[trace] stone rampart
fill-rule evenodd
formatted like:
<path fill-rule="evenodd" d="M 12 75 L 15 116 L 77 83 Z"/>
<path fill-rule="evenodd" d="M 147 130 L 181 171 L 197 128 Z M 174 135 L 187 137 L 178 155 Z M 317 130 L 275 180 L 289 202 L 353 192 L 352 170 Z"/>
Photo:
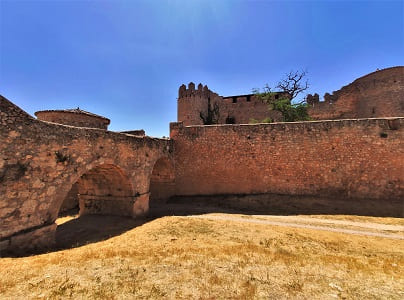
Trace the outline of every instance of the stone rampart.
<path fill-rule="evenodd" d="M 309 114 L 314 119 L 332 119 L 355 118 L 394 117 L 404 117 L 404 67 L 399 66 L 376 71 L 366 75 L 357 79 L 350 84 L 331 94 L 327 93 L 324 96 L 324 101 L 319 102 L 319 95 L 308 95 L 308 101 L 310 105 Z"/>
<path fill-rule="evenodd" d="M 176 184 L 176 195 L 187 195 L 262 194 L 303 195 L 322 196 L 337 199 L 376 199 L 380 205 L 395 198 L 396 203 L 400 203 L 404 197 L 404 176 L 403 172 L 404 160 L 404 118 L 383 118 L 381 119 L 363 119 L 244 125 L 185 126 L 181 123 L 171 123 L 171 137 L 174 141 Z"/>

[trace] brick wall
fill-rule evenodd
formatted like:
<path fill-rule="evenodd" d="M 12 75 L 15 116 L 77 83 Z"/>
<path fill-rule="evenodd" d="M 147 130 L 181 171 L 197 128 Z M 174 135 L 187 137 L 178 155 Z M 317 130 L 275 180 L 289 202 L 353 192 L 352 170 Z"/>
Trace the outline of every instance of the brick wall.
<path fill-rule="evenodd" d="M 404 128 L 404 117 L 395 119 L 369 119 L 265 124 L 257 125 L 227 125 L 183 127 L 181 123 L 171 123 L 171 137 L 174 141 L 176 181 L 176 195 L 256 194 L 261 193 L 269 193 L 293 195 L 310 195 L 349 198 L 400 199 L 404 196 Z"/>

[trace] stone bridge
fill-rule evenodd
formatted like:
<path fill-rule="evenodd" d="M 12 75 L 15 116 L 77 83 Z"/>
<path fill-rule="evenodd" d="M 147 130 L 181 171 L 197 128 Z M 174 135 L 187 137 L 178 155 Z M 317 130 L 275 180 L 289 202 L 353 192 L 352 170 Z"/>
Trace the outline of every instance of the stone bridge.
<path fill-rule="evenodd" d="M 0 95 L 0 252 L 22 248 L 34 248 L 52 244 L 57 226 L 55 221 L 64 202 L 69 198 L 76 197 L 80 205 L 80 214 L 94 213 L 99 214 L 115 214 L 135 217 L 144 215 L 149 210 L 149 199 L 161 199 L 169 196 L 174 187 L 174 172 L 171 160 L 172 145 L 170 140 L 147 137 L 142 137 L 100 129 L 82 128 L 46 122 L 35 119 Z"/>

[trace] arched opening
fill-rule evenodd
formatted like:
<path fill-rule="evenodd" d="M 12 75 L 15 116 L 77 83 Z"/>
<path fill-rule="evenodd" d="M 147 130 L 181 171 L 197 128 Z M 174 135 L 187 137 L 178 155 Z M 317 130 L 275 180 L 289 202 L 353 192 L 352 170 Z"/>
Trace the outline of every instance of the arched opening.
<path fill-rule="evenodd" d="M 171 162 L 168 158 L 159 158 L 156 162 L 152 171 L 150 183 L 150 198 L 149 202 L 150 210 L 155 210 L 166 203 L 169 198 L 175 194 L 175 177 L 174 168 Z"/>
<path fill-rule="evenodd" d="M 77 182 L 72 185 L 72 187 L 65 198 L 59 211 L 59 216 L 69 215 L 78 213 L 79 211 L 78 189 L 78 182 Z"/>
<path fill-rule="evenodd" d="M 57 249 L 66 249 L 83 245 L 93 242 L 104 240 L 116 235 L 120 234 L 137 226 L 144 224 L 145 220 L 133 218 L 134 206 L 135 199 L 137 199 L 130 180 L 120 168 L 114 165 L 108 164 L 104 164 L 93 168 L 83 174 L 72 186 L 59 210 L 59 217 L 56 221 L 57 227 L 55 237 Z M 74 206 L 78 207 L 79 213 L 72 213 L 63 212 L 63 209 Z"/>
<path fill-rule="evenodd" d="M 116 166 L 112 165 L 101 165 L 90 170 L 84 174 L 73 184 L 71 189 L 68 193 L 59 211 L 59 215 L 63 215 L 70 211 L 79 210 L 79 215 L 92 214 L 112 215 L 131 216 L 133 210 L 134 194 L 131 183 L 123 171 Z"/>

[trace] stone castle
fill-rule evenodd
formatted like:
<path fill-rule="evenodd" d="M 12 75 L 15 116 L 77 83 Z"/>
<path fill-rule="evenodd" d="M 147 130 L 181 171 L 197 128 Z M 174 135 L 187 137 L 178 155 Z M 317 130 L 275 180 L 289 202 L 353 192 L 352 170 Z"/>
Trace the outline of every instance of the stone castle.
<path fill-rule="evenodd" d="M 404 116 L 404 108 L 403 95 L 404 91 L 403 72 L 403 67 L 394 67 L 371 73 L 356 80 L 350 84 L 331 94 L 327 93 L 324 96 L 324 101 L 319 102 L 319 94 L 308 95 L 309 113 L 313 120 L 327 120 L 369 118 L 400 116 Z M 190 83 L 187 89 L 185 85 L 180 86 L 178 101 L 178 121 L 183 122 L 183 126 L 196 125 L 204 125 L 202 117 L 208 115 L 208 108 L 216 106 L 218 110 L 218 124 L 248 124 L 251 119 L 262 120 L 268 117 L 275 121 L 280 121 L 279 111 L 268 111 L 268 105 L 264 103 L 253 94 L 223 97 L 209 90 L 207 86 L 199 84 L 196 90 L 194 84 Z M 279 92 L 274 96 L 275 100 L 282 96 Z"/>
<path fill-rule="evenodd" d="M 259 120 L 269 116 L 275 121 L 279 117 L 253 95 L 222 97 L 200 84 L 196 89 L 193 83 L 179 88 L 177 123 L 170 123 L 170 139 L 150 138 L 141 130 L 113 132 L 107 130 L 109 119 L 79 109 L 39 111 L 36 120 L 4 97 L 0 98 L 0 253 L 47 246 L 53 244 L 56 227 L 55 221 L 61 211 L 79 204 L 80 214 L 111 214 L 136 217 L 148 214 L 149 205 L 164 205 L 168 198 L 179 197 L 191 202 L 195 197 L 230 196 L 230 202 L 246 206 L 260 205 L 270 214 L 272 205 L 283 205 L 293 197 L 295 203 L 314 205 L 318 196 L 327 199 L 319 205 L 332 207 L 330 211 L 404 217 L 404 67 L 393 67 L 366 75 L 337 91 L 324 96 L 324 101 L 320 101 L 317 94 L 308 96 L 309 112 L 314 121 L 286 123 L 247 124 L 252 117 Z M 219 110 L 218 125 L 203 125 L 203 117 L 213 105 Z"/>

